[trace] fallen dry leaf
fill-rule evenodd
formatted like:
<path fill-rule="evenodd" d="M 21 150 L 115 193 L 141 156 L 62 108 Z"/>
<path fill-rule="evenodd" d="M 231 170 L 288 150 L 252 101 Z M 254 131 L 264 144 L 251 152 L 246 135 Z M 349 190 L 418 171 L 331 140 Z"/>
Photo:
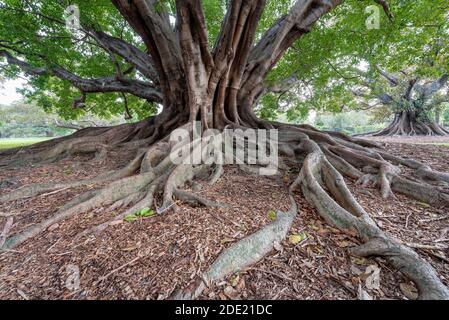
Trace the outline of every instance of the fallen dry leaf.
<path fill-rule="evenodd" d="M 416 300 L 418 297 L 418 292 L 416 288 L 413 285 L 405 283 L 400 283 L 400 288 L 402 292 L 408 299 L 412 300 Z"/>

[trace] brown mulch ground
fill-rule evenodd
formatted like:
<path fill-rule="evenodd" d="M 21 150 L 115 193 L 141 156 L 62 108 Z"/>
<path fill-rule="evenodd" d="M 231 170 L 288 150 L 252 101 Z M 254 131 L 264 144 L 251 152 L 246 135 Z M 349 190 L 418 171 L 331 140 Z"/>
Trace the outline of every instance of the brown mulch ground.
<path fill-rule="evenodd" d="M 11 252 L 0 253 L 0 299 L 165 299 L 178 289 L 186 286 L 205 270 L 224 249 L 270 222 L 268 212 L 273 209 L 287 210 L 289 205 L 287 187 L 298 173 L 292 172 L 275 178 L 250 176 L 233 167 L 228 167 L 219 183 L 212 187 L 200 184 L 196 192 L 211 199 L 232 204 L 232 209 L 217 209 L 195 208 L 181 204 L 176 212 L 160 216 L 115 224 L 96 237 L 76 239 L 76 235 L 87 228 L 110 219 L 117 213 L 105 208 L 77 216 L 55 226 Z M 308 238 L 295 245 L 287 239 L 262 261 L 252 267 L 215 284 L 203 293 L 202 299 L 357 299 L 359 284 L 375 299 L 405 299 L 413 289 L 412 284 L 398 272 L 391 269 L 382 258 L 364 259 L 352 257 L 347 253 L 347 248 L 358 243 L 358 241 L 328 226 L 298 194 L 299 213 L 289 234 L 303 234 Z M 449 243 L 449 220 L 427 221 L 448 213 L 448 208 L 434 208 L 399 195 L 394 199 L 382 200 L 377 189 L 362 189 L 349 181 L 349 186 L 359 201 L 386 232 L 407 243 L 431 245 Z M 102 164 L 83 158 L 64 160 L 54 164 L 0 172 L 0 180 L 7 179 L 15 184 L 10 189 L 33 183 L 51 180 L 60 181 L 92 177 L 99 173 L 120 167 L 129 159 L 114 157 L 115 161 Z M 80 188 L 30 199 L 24 199 L 0 205 L 0 213 L 15 213 L 13 234 L 49 216 L 65 203 L 87 188 Z M 449 171 L 449 148 L 442 145 L 414 144 L 436 142 L 426 139 L 384 140 L 390 152 L 418 159 L 440 170 Z M 445 284 L 449 286 L 449 262 L 449 251 L 416 250 L 436 268 Z M 373 264 L 380 269 L 380 289 L 366 289 L 366 269 Z M 78 269 L 80 274 L 80 288 L 73 290 L 70 282 Z M 438 139 L 437 143 L 449 143 L 449 139 Z M 6 219 L 0 217 L 0 232 Z"/>

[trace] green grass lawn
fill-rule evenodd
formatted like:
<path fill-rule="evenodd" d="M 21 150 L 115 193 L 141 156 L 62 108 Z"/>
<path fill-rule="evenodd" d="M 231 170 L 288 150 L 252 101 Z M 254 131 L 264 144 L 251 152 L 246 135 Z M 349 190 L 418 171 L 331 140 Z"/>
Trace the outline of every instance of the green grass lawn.
<path fill-rule="evenodd" d="M 37 137 L 35 138 L 14 138 L 0 139 L 0 150 L 4 149 L 8 149 L 18 147 L 31 145 L 40 142 L 50 139 L 50 138 Z"/>
<path fill-rule="evenodd" d="M 448 147 L 449 147 L 449 143 L 435 143 L 435 145 L 443 146 Z"/>
<path fill-rule="evenodd" d="M 428 142 L 430 143 L 419 143 L 417 144 L 424 145 L 434 145 L 438 146 L 449 147 L 449 143 L 441 143 L 437 142 L 433 143 Z"/>

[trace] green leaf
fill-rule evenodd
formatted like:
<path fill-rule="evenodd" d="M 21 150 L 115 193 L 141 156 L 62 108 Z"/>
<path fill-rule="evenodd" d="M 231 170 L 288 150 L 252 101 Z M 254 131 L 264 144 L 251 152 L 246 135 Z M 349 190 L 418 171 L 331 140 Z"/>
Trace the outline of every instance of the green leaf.
<path fill-rule="evenodd" d="M 155 211 L 150 209 L 151 208 L 146 207 L 142 209 L 136 213 L 137 216 L 142 217 L 150 217 L 155 215 L 156 214 Z"/>
<path fill-rule="evenodd" d="M 137 220 L 140 218 L 151 217 L 156 215 L 156 212 L 153 210 L 147 207 L 146 207 L 134 213 L 128 215 L 123 219 L 128 222 L 132 222 Z"/>
<path fill-rule="evenodd" d="M 128 222 L 132 222 L 138 219 L 138 217 L 134 214 L 130 214 L 126 216 L 125 216 L 124 220 Z"/>
<path fill-rule="evenodd" d="M 277 215 L 276 211 L 272 210 L 271 209 L 268 213 L 268 218 L 272 221 L 276 220 L 277 216 Z"/>
<path fill-rule="evenodd" d="M 155 211 L 147 207 L 144 208 L 136 212 L 134 215 L 141 218 L 151 217 L 157 214 L 156 213 Z"/>

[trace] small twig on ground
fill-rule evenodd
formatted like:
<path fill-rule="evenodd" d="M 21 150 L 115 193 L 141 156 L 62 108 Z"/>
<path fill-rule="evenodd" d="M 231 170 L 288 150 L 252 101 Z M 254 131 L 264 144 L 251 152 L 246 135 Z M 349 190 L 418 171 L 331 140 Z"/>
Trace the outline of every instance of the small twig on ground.
<path fill-rule="evenodd" d="M 50 246 L 46 251 L 46 253 L 49 253 L 51 250 L 52 249 L 56 246 L 61 239 L 60 237 L 56 242 L 55 240 L 55 243 Z"/>
<path fill-rule="evenodd" d="M 444 256 L 441 255 L 430 250 L 426 250 L 426 252 L 430 255 L 440 259 L 447 263 L 449 263 L 449 259 Z"/>
<path fill-rule="evenodd" d="M 9 233 L 13 225 L 13 217 L 9 217 L 6 222 L 2 232 L 0 235 L 0 248 L 3 247 L 3 246 L 7 239 Z"/>
<path fill-rule="evenodd" d="M 139 256 L 138 256 L 132 260 L 117 268 L 113 270 L 104 276 L 99 278 L 99 282 L 101 282 L 105 280 L 110 276 L 115 273 L 130 265 L 143 258 L 145 256 L 143 255 Z"/>
<path fill-rule="evenodd" d="M 373 215 L 372 218 L 383 219 L 387 220 L 388 221 L 389 221 L 388 218 L 396 218 L 396 216 L 394 215 L 380 216 L 382 215 Z"/>
<path fill-rule="evenodd" d="M 154 196 L 153 201 L 154 205 L 156 209 L 156 213 L 159 215 L 163 214 L 165 212 L 171 208 L 176 205 L 176 202 L 174 202 L 169 206 L 161 210 L 157 205 L 156 199 Z"/>
<path fill-rule="evenodd" d="M 65 252 L 56 254 L 54 255 L 58 256 L 62 256 L 72 254 L 72 252 L 70 251 Z"/>
<path fill-rule="evenodd" d="M 40 197 L 45 197 L 51 195 L 56 194 L 65 190 L 70 189 L 68 188 L 64 188 L 50 192 L 46 193 L 40 195 Z"/>
<path fill-rule="evenodd" d="M 3 249 L 1 255 L 2 255 L 6 253 L 23 253 L 23 251 L 10 249 Z"/>
<path fill-rule="evenodd" d="M 296 280 L 282 275 L 271 271 L 258 268 L 252 267 L 245 270 L 252 271 L 257 271 L 272 275 L 279 278 L 290 282 L 297 283 L 297 281 Z"/>
<path fill-rule="evenodd" d="M 278 300 L 281 295 L 289 288 L 286 287 L 284 288 L 274 296 L 273 295 L 272 300 Z"/>
<path fill-rule="evenodd" d="M 82 289 L 78 289 L 78 290 L 72 292 L 64 297 L 64 299 L 69 299 L 71 298 L 82 291 Z"/>
<path fill-rule="evenodd" d="M 8 218 L 9 217 L 17 215 L 19 213 L 11 212 L 7 213 L 3 212 L 0 212 L 0 217 Z"/>
<path fill-rule="evenodd" d="M 333 275 L 328 275 L 329 279 L 330 279 L 339 285 L 344 289 L 355 297 L 357 297 L 358 294 L 357 291 L 345 284 L 342 280 L 337 277 Z"/>
<path fill-rule="evenodd" d="M 409 219 L 412 214 L 413 213 L 411 213 L 407 215 L 406 219 L 405 228 L 408 228 L 409 220 Z"/>
<path fill-rule="evenodd" d="M 434 250 L 441 250 L 439 251 L 445 250 L 449 247 L 445 246 L 440 246 L 426 245 L 414 243 L 403 243 L 407 246 L 411 248 L 421 249 Z"/>
<path fill-rule="evenodd" d="M 429 219 L 424 219 L 418 221 L 420 222 L 430 222 L 441 221 L 447 219 L 449 219 L 449 214 L 447 215 L 446 215 L 442 217 L 435 218 Z"/>

